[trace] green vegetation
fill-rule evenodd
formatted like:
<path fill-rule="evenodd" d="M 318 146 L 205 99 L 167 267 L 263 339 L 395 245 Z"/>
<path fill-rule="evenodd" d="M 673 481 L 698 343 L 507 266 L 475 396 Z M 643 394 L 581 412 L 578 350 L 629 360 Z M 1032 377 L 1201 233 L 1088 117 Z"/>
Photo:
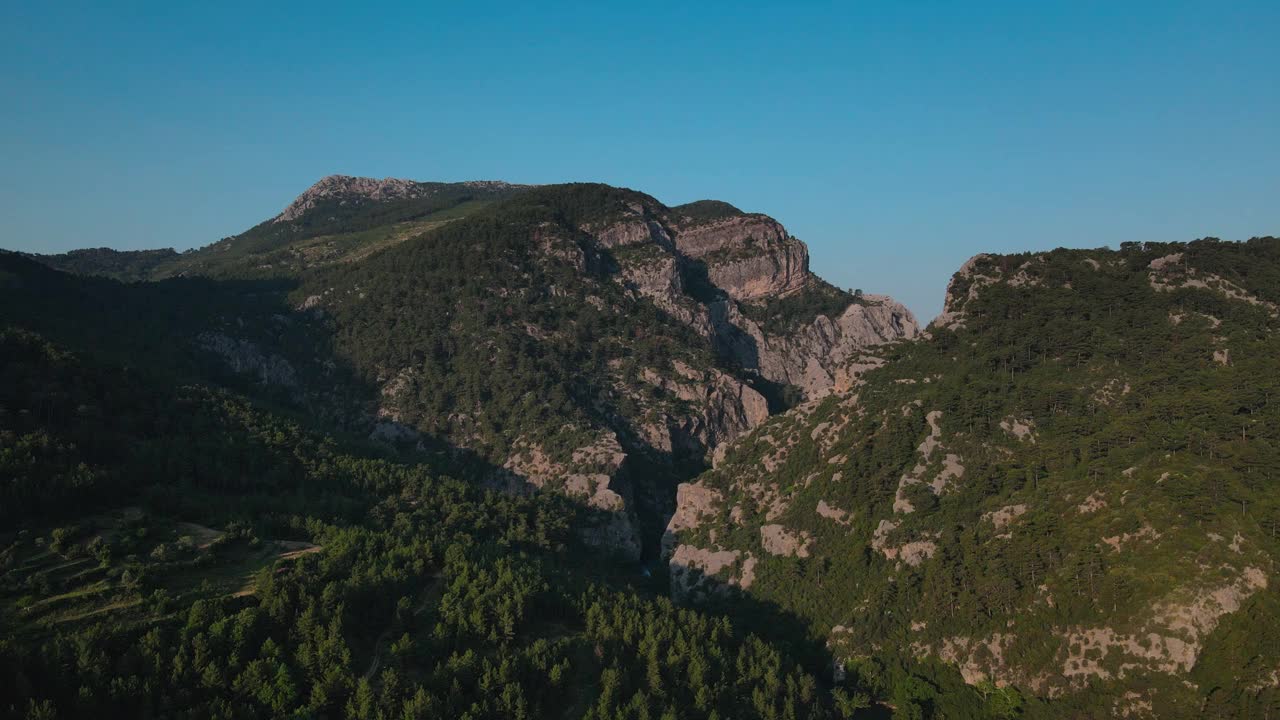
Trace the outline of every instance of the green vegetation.
<path fill-rule="evenodd" d="M 371 254 L 351 264 L 311 265 L 278 279 L 224 265 L 236 278 L 181 277 L 135 284 L 61 274 L 14 254 L 0 256 L 0 370 L 9 381 L 0 388 L 0 513 L 0 670 L 14 682 L 0 704 L 0 717 L 682 717 L 825 717 L 837 711 L 822 658 L 714 615 L 673 607 L 662 584 L 581 545 L 577 531 L 599 514 L 551 492 L 527 497 L 485 490 L 503 450 L 518 438 L 537 440 L 561 460 L 603 427 L 632 432 L 625 420 L 680 402 L 660 388 L 635 384 L 641 369 L 681 358 L 692 367 L 714 367 L 710 347 L 610 280 L 610 262 L 589 252 L 579 227 L 620 216 L 645 197 L 600 185 L 530 192 L 398 243 L 385 240 L 404 226 L 366 229 L 347 249 Z M 398 451 L 368 442 L 358 408 L 369 406 L 389 366 L 418 378 L 408 397 L 382 398 L 425 434 L 425 447 Z M 629 460 L 655 489 L 675 487 L 669 462 Z M 239 372 L 203 344 L 211 331 L 243 356 Z M 265 361 L 292 367 L 287 386 L 255 377 Z M 846 710 L 867 692 L 848 682 L 839 691 Z M 315 293 L 325 297 L 318 313 L 289 310 Z M 449 425 L 466 408 L 475 413 L 477 425 Z M 323 235 L 292 242 L 296 250 L 340 236 Z M 456 438 L 467 438 L 480 455 L 457 450 Z"/>
<path fill-rule="evenodd" d="M 708 222 L 733 217 L 741 216 L 747 214 L 736 207 L 726 202 L 714 200 L 700 200 L 671 208 L 675 212 L 696 222 Z"/>
<path fill-rule="evenodd" d="M 107 277 L 126 282 L 151 279 L 159 268 L 174 262 L 180 257 L 173 249 L 118 251 L 106 248 L 76 250 L 56 255 L 37 256 L 38 260 L 52 267 L 76 274 Z"/>
<path fill-rule="evenodd" d="M 686 542 L 751 550 L 759 559 L 751 594 L 797 614 L 819 628 L 844 627 L 833 635 L 839 655 L 858 658 L 867 646 L 893 648 L 874 659 L 907 669 L 947 645 L 996 638 L 1000 653 L 962 651 L 988 677 L 1013 684 L 1024 694 L 1067 693 L 1032 715 L 1110 715 L 1136 676 L 1159 717 L 1195 717 L 1209 701 L 1230 715 L 1261 717 L 1277 696 L 1271 673 L 1280 666 L 1277 582 L 1250 582 L 1251 567 L 1266 571 L 1279 550 L 1280 502 L 1272 471 L 1280 466 L 1275 358 L 1280 356 L 1273 303 L 1280 299 L 1280 240 L 1263 238 L 1240 244 L 1211 241 L 1126 247 L 1123 251 L 1067 251 L 986 258 L 952 290 L 964 322 L 959 330 L 933 327 L 931 340 L 894 347 L 883 368 L 866 374 L 853 405 L 842 396 L 772 420 L 733 448 L 719 468 L 700 479 L 726 495 L 718 518 L 687 536 Z M 1077 632 L 1091 627 L 1140 636 L 1156 631 L 1203 646 L 1194 664 L 1198 685 L 1188 688 L 1179 673 L 1158 669 L 1170 656 L 1149 645 L 1150 659 L 1094 651 L 1100 671 L 1079 684 L 1062 676 Z M 1193 634 L 1168 629 L 1160 617 L 1217 591 L 1239 599 L 1240 612 L 1217 611 Z M 759 528 L 769 521 L 812 538 L 808 557 L 776 557 L 761 550 Z M 914 565 L 874 550 L 876 543 L 896 551 L 915 541 L 930 548 Z M 937 410 L 938 447 L 923 461 L 919 447 L 931 433 L 925 414 Z M 1153 260 L 1177 253 L 1183 257 L 1167 277 L 1148 267 Z M 847 526 L 815 512 L 819 502 L 848 511 Z M 938 495 L 926 485 L 941 475 L 946 488 Z M 777 494 L 761 496 L 754 482 L 762 481 Z M 947 464 L 962 466 L 962 474 L 944 474 Z M 915 512 L 894 510 L 905 499 Z M 727 517 L 738 506 L 743 522 Z M 1119 679 L 1121 662 L 1134 663 Z"/>
<path fill-rule="evenodd" d="M 639 419 L 648 407 L 679 402 L 638 379 L 644 367 L 664 369 L 675 358 L 697 368 L 717 364 L 708 343 L 683 326 L 668 321 L 650 301 L 631 297 L 610 278 L 611 266 L 586 243 L 580 227 L 612 216 L 644 198 L 638 194 L 593 184 L 532 189 L 491 209 L 447 225 L 353 265 L 328 268 L 309 276 L 292 297 L 297 302 L 311 295 L 322 297 L 338 355 L 367 378 L 401 378 L 400 391 L 385 400 L 405 422 L 436 436 L 470 439 L 467 444 L 497 461 L 519 439 L 540 444 L 562 461 L 606 427 L 626 438 L 637 431 L 621 418 Z"/>
<path fill-rule="evenodd" d="M 720 498 L 679 541 L 752 558 L 750 588 L 702 598 L 697 608 L 675 605 L 655 549 L 678 482 L 705 468 L 697 377 L 730 373 L 707 340 L 619 281 L 620 268 L 670 256 L 646 244 L 604 250 L 589 234 L 615 220 L 710 222 L 742 212 L 708 200 L 668 209 L 641 193 L 589 183 L 537 188 L 430 184 L 431 193 L 410 201 L 329 196 L 289 223 L 266 223 L 195 253 L 86 251 L 38 259 L 0 252 L 0 633 L 0 718 L 154 717 L 175 718 L 572 718 L 1101 717 L 1143 711 L 1162 717 L 1272 717 L 1280 713 L 1280 582 L 1272 576 L 1280 542 L 1280 417 L 1276 416 L 1280 242 L 1157 244 L 980 258 L 953 286 L 950 321 L 923 340 L 877 349 L 884 362 L 842 392 L 771 418 L 697 479 Z M 647 546 L 642 565 L 587 548 L 582 531 L 606 526 L 608 514 L 558 492 L 500 493 L 517 449 L 534 447 L 555 475 L 544 487 L 600 478 L 583 448 L 616 437 L 627 455 L 614 479 L 630 483 Z M 797 293 L 741 307 L 767 333 L 781 336 L 867 300 L 816 280 Z M 723 298 L 700 262 L 682 263 L 680 279 L 695 302 Z M 374 441 L 391 417 L 402 442 Z M 778 407 L 787 391 L 753 378 Z M 709 262 L 750 256 L 750 242 Z M 765 550 L 763 526 L 784 546 Z"/>
<path fill-rule="evenodd" d="M 420 183 L 420 189 L 426 196 L 377 202 L 340 195 L 321 198 L 308 211 L 288 222 L 267 220 L 243 233 L 183 255 L 181 261 L 160 269 L 156 277 L 195 273 L 216 277 L 277 277 L 294 275 L 301 269 L 351 256 L 356 251 L 369 246 L 375 247 L 411 235 L 414 230 L 461 217 L 493 201 L 517 193 L 520 188 L 476 186 L 465 183 Z"/>
<path fill-rule="evenodd" d="M 317 435 L 228 393 L 193 386 L 166 388 L 109 365 L 96 365 L 25 330 L 0 333 L 6 376 L 25 380 L 6 384 L 0 421 L 7 495 L 0 504 L 10 514 L 0 538 L 0 665 L 10 684 L 0 708 L 3 717 L 495 717 L 678 717 L 690 708 L 724 717 L 824 717 L 830 711 L 816 681 L 781 650 L 719 618 L 673 607 L 578 548 L 569 532 L 583 511 L 553 493 L 526 497 L 484 491 L 453 461 L 405 464 Z"/>
<path fill-rule="evenodd" d="M 77 250 L 60 255 L 33 256 L 46 265 L 71 273 L 106 277 L 127 282 L 168 278 L 189 275 L 234 279 L 295 277 L 313 267 L 341 262 L 350 262 L 448 222 L 463 217 L 523 190 L 520 186 L 461 183 L 417 183 L 418 197 L 378 201 L 342 193 L 320 198 L 310 209 L 288 223 L 269 219 L 236 236 L 225 238 L 204 248 L 180 253 L 168 250 L 117 251 L 105 248 Z"/>

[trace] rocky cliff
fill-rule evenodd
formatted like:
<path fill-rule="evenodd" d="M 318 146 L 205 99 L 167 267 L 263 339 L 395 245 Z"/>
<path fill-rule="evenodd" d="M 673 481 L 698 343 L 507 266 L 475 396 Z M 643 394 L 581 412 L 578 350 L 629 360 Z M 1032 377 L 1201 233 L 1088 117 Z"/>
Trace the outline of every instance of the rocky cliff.
<path fill-rule="evenodd" d="M 912 312 L 885 295 L 854 296 L 827 285 L 810 272 L 807 247 L 774 219 L 758 214 L 745 214 L 729 206 L 728 215 L 709 219 L 695 218 L 661 206 L 636 204 L 628 208 L 628 216 L 593 230 L 605 246 L 616 250 L 623 282 L 710 341 L 726 360 L 773 383 L 797 387 L 808 398 L 815 398 L 848 381 L 838 370 L 865 348 L 915 337 L 919 330 Z M 805 308 L 810 295 L 822 298 L 783 327 L 773 327 L 753 318 L 783 304 Z"/>
<path fill-rule="evenodd" d="M 847 389 L 852 379 L 846 370 L 852 360 L 867 354 L 874 347 L 891 342 L 916 338 L 919 330 L 913 315 L 907 308 L 888 296 L 868 295 L 833 317 L 821 314 L 785 333 L 770 332 L 760 323 L 745 315 L 736 303 L 721 302 L 711 305 L 711 316 L 717 344 L 726 355 L 742 366 L 756 371 L 770 381 L 799 388 L 808 399 L 815 399 L 832 390 Z"/>

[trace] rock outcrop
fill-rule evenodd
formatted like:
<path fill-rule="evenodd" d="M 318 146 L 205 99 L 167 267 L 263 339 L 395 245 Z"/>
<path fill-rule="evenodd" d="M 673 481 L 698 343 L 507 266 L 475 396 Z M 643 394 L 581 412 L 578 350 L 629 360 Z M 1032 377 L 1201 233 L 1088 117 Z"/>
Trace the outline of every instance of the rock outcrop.
<path fill-rule="evenodd" d="M 789 235 L 780 223 L 766 216 L 753 214 L 735 216 L 710 222 L 687 224 L 680 227 L 675 236 L 676 247 L 683 255 L 704 264 L 709 280 L 735 300 L 744 301 L 769 297 L 773 298 L 785 296 L 801 289 L 810 279 L 807 248 L 804 243 Z"/>
<path fill-rule="evenodd" d="M 808 268 L 808 248 L 771 217 L 755 214 L 740 214 L 705 222 L 664 214 L 661 208 L 632 207 L 626 219 L 585 228 L 601 245 L 615 251 L 620 265 L 619 280 L 680 322 L 711 341 L 725 359 L 773 383 L 798 387 L 807 398 L 819 397 L 848 379 L 840 370 L 867 347 L 916 337 L 920 329 L 910 310 L 884 295 L 848 296 L 848 303 L 838 316 L 820 314 L 785 331 L 769 330 L 743 312 L 743 304 L 769 304 L 823 284 Z M 696 299 L 697 289 L 690 287 L 689 277 L 702 278 L 720 297 Z"/>
<path fill-rule="evenodd" d="M 733 588 L 748 589 L 754 581 L 757 559 L 754 553 L 723 549 L 716 544 L 714 535 L 706 548 L 680 536 L 697 530 L 703 523 L 714 519 L 722 511 L 723 497 L 719 492 L 696 483 L 679 485 L 677 496 L 677 508 L 666 528 L 662 541 L 662 555 L 667 560 L 671 578 L 670 595 L 677 602 L 690 602 L 713 595 L 721 595 Z M 793 552 L 797 549 L 788 543 L 792 536 L 788 535 L 781 540 L 783 546 L 776 549 L 776 553 Z"/>
<path fill-rule="evenodd" d="M 504 472 L 493 478 L 493 484 L 510 492 L 519 492 L 531 489 L 553 489 L 584 502 L 587 507 L 598 512 L 597 517 L 578 532 L 585 543 L 616 554 L 628 561 L 639 560 L 641 553 L 641 538 L 635 519 L 632 482 L 623 468 L 627 457 L 614 433 L 605 433 L 591 443 L 573 450 L 571 462 L 555 462 L 543 448 L 529 443 L 519 444 L 503 466 Z"/>
<path fill-rule="evenodd" d="M 331 175 L 321 179 L 292 201 L 272 222 L 276 223 L 293 222 L 321 203 L 333 201 L 343 204 L 354 202 L 379 202 L 430 197 L 444 184 L 423 182 L 393 178 L 380 179 L 342 175 Z M 479 189 L 491 189 L 498 190 L 520 187 L 500 181 L 472 181 L 464 184 Z"/>
<path fill-rule="evenodd" d="M 757 372 L 768 381 L 799 387 L 809 399 L 820 397 L 850 379 L 840 371 L 867 348 L 899 340 L 914 339 L 920 331 L 913 314 L 903 305 L 885 295 L 865 295 L 862 302 L 851 304 L 835 319 L 822 314 L 793 333 L 780 335 L 767 333 L 760 324 L 745 316 L 735 302 L 712 303 L 711 316 L 719 347 L 739 365 Z"/>
<path fill-rule="evenodd" d="M 739 380 L 719 370 L 698 370 L 676 359 L 672 364 L 675 374 L 646 370 L 641 377 L 646 383 L 667 393 L 689 410 L 681 412 L 674 409 L 653 415 L 652 419 L 640 426 L 641 432 L 651 446 L 664 452 L 710 450 L 743 434 L 766 420 L 769 414 L 766 398 Z"/>

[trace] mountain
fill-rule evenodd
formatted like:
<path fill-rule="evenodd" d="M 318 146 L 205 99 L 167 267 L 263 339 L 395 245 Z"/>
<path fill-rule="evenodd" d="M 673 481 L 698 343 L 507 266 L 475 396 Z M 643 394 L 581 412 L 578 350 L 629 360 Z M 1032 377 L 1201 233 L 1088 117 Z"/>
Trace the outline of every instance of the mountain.
<path fill-rule="evenodd" d="M 312 185 L 277 215 L 240 234 L 188 252 L 87 250 L 38 258 L 52 267 L 76 273 L 100 275 L 122 280 L 159 279 L 187 274 L 224 278 L 259 278 L 291 276 L 310 268 L 331 263 L 350 262 L 480 209 L 489 203 L 507 197 L 526 187 L 498 181 L 475 181 L 455 183 L 424 182 L 331 175 Z"/>
<path fill-rule="evenodd" d="M 958 669 L 967 683 L 1054 701 L 1055 713 L 1078 716 L 1183 717 L 1266 716 L 1280 683 L 1280 581 L 1276 576 L 1280 506 L 1273 470 L 1280 463 L 1275 372 L 1280 322 L 1280 239 L 1259 237 L 1246 243 L 1128 244 L 1121 249 L 975 256 L 952 278 L 943 313 L 917 343 L 895 345 L 878 362 L 849 365 L 849 387 L 776 416 L 731 444 L 713 469 L 681 488 L 665 542 L 675 598 L 712 604 L 727 594 L 745 593 L 794 612 L 819 629 L 844 669 L 875 687 L 891 663 L 936 663 Z"/>
<path fill-rule="evenodd" d="M 332 413 L 332 378 L 311 370 L 320 386 L 309 388 L 296 366 L 325 351 L 288 352 L 332 345 L 333 359 L 372 390 L 356 414 L 368 417 L 369 435 L 399 444 L 448 447 L 476 453 L 495 467 L 489 482 L 512 490 L 549 487 L 584 499 L 610 517 L 605 525 L 584 530 L 595 544 L 638 561 L 645 546 L 656 560 L 658 539 L 674 502 L 674 485 L 703 466 L 713 448 L 753 427 L 793 397 L 824 392 L 838 381 L 829 369 L 846 356 L 915 333 L 915 321 L 903 306 L 879 296 L 856 297 L 831 287 L 809 273 L 807 249 L 772 218 L 699 203 L 687 215 L 640 193 L 592 184 L 527 188 L 501 183 L 420 183 L 335 176 L 321 180 L 276 217 L 238 236 L 181 256 L 185 274 L 290 279 L 295 318 L 313 337 L 271 351 L 277 307 L 249 324 L 262 329 L 246 333 L 244 312 L 202 319 L 183 342 L 220 355 L 228 366 L 311 396 L 315 412 Z M 307 253 L 323 240 L 327 247 L 345 236 L 343 258 L 320 263 Z M 510 196 L 487 207 L 475 197 Z M 266 262 L 284 254 L 307 262 Z M 157 278 L 174 274 L 171 264 L 154 271 Z M 386 241 L 413 232 L 412 240 Z"/>
<path fill-rule="evenodd" d="M 793 342 L 815 354 L 868 349 L 915 333 L 914 319 L 895 302 L 840 292 L 809 274 L 806 248 L 771 219 L 711 202 L 674 210 L 639 192 L 588 184 L 531 188 L 495 183 L 446 184 L 331 177 L 310 188 L 277 217 L 208 247 L 180 254 L 106 251 L 39 257 L 0 253 L 0 342 L 7 383 L 0 404 L 2 515 L 14 529 L 0 534 L 0 664 L 16 682 L 15 703 L 0 706 L 6 716 L 374 716 L 615 715 L 636 708 L 760 717 L 828 715 L 835 695 L 816 692 L 823 651 L 797 639 L 785 617 L 754 635 L 722 616 L 677 609 L 661 597 L 666 580 L 656 553 L 678 482 L 705 468 L 714 450 L 797 399 L 829 390 L 834 376 L 800 389 L 786 383 L 794 367 L 756 363 L 751 344 Z M 851 687 L 837 695 L 850 709 L 870 701 Z M 555 699 L 565 687 L 579 698 L 562 707 Z"/>
<path fill-rule="evenodd" d="M 0 519 L 0 665 L 15 687 L 0 717 L 886 717 L 1269 717 L 1280 711 L 1280 583 L 1274 576 L 1280 526 L 1273 389 L 1280 304 L 1280 241 L 1158 243 L 973 258 L 951 280 L 944 313 L 923 330 L 894 299 L 834 287 L 810 271 L 807 247 L 773 218 L 710 199 L 672 207 L 640 192 L 596 184 L 433 183 L 330 176 L 249 231 L 191 252 L 83 250 L 56 256 L 0 255 Z"/>

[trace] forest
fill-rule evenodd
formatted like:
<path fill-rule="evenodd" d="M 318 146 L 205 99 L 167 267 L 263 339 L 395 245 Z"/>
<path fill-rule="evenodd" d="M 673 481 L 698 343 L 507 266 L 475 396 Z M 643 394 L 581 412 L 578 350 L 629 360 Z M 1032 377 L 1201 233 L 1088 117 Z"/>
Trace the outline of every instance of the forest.
<path fill-rule="evenodd" d="M 814 398 L 769 383 L 725 359 L 688 309 L 729 302 L 700 266 L 654 243 L 607 248 L 596 237 L 611 226 L 702 227 L 743 213 L 715 200 L 668 208 L 640 193 L 591 183 L 526 189 L 435 185 L 431 195 L 373 203 L 341 195 L 286 223 L 268 223 L 190 253 L 86 251 L 45 258 L 0 252 L 0 674 L 0 718 L 1010 718 L 1133 716 L 1268 718 L 1280 714 L 1280 594 L 1270 576 L 1280 544 L 1274 330 L 1280 304 L 1280 241 L 1155 243 L 974 258 L 952 281 L 947 312 L 921 340 L 868 347 L 850 359 L 846 383 Z M 603 437 L 617 439 L 617 478 L 634 485 L 623 510 L 644 536 L 640 560 L 588 543 L 582 529 L 607 526 L 612 512 L 564 489 L 598 471 L 582 450 Z M 794 293 L 741 304 L 741 313 L 776 337 L 792 337 L 869 299 L 814 278 Z M 667 260 L 683 306 L 663 305 L 624 280 L 623 266 L 646 257 Z M 715 447 L 705 425 L 742 409 L 755 386 L 773 414 Z M 716 493 L 701 522 L 665 537 L 680 482 Z M 564 477 L 512 490 L 512 449 L 531 447 Z M 735 558 L 720 569 L 671 568 L 658 548 L 669 540 Z M 1103 633 L 1134 640 L 1137 650 L 1085 645 Z M 676 573 L 691 573 L 701 597 L 677 592 Z M 750 559 L 754 583 L 725 584 Z M 748 240 L 724 252 L 766 252 Z"/>
<path fill-rule="evenodd" d="M 306 431 L 298 421 L 259 409 L 234 394 L 201 387 L 161 388 L 119 368 L 94 364 L 26 330 L 0 332 L 5 378 L 1 436 L 7 530 L 0 553 L 0 664 L 11 688 L 0 713 L 17 718 L 120 717 L 240 718 L 251 717 L 594 717 L 829 717 L 836 711 L 790 649 L 763 640 L 727 618 L 675 607 L 648 583 L 583 550 L 568 531 L 583 509 L 552 493 L 523 497 L 480 489 L 463 466 L 402 461 Z M 866 698 L 850 687 L 840 697 Z"/>

